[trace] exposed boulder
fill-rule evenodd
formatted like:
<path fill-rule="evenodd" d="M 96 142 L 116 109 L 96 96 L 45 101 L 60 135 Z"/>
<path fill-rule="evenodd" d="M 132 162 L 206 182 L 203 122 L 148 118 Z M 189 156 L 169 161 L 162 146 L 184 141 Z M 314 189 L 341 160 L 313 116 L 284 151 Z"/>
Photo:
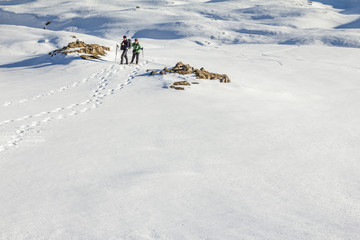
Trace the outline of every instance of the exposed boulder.
<path fill-rule="evenodd" d="M 185 90 L 185 88 L 183 87 L 179 87 L 182 86 L 190 86 L 191 84 L 189 82 L 185 81 L 177 81 L 179 82 L 174 82 L 173 85 L 170 86 L 170 88 L 177 90 Z"/>
<path fill-rule="evenodd" d="M 99 57 L 98 56 L 90 55 L 81 55 L 80 58 L 85 59 L 99 59 Z"/>
<path fill-rule="evenodd" d="M 164 71 L 169 71 L 172 73 L 177 73 L 182 75 L 191 74 L 195 73 L 196 78 L 199 79 L 219 80 L 220 80 L 221 83 L 229 83 L 231 82 L 229 78 L 226 74 L 222 74 L 214 73 L 209 72 L 203 68 L 197 69 L 193 67 L 192 68 L 189 64 L 185 64 L 181 62 L 178 62 L 170 71 L 168 68 L 164 68 Z"/>
<path fill-rule="evenodd" d="M 50 56 L 54 56 L 58 54 L 64 54 L 66 55 L 72 53 L 81 53 L 80 57 L 83 59 L 98 59 L 106 55 L 106 51 L 110 51 L 109 47 L 102 46 L 98 44 L 87 44 L 77 39 L 75 42 L 71 42 L 66 46 L 61 49 L 53 51 L 49 53 Z"/>
<path fill-rule="evenodd" d="M 170 70 L 171 73 L 177 73 L 182 75 L 191 74 L 192 74 L 194 70 L 193 66 L 192 68 L 189 64 L 186 64 L 186 65 L 181 62 L 178 62 L 173 69 Z"/>
<path fill-rule="evenodd" d="M 223 83 L 231 83 L 230 79 L 229 78 L 226 74 L 224 74 L 223 78 L 220 79 L 220 82 Z"/>
<path fill-rule="evenodd" d="M 150 72 L 150 75 L 154 75 L 158 73 L 162 74 L 160 75 L 164 75 L 167 73 L 175 73 L 183 75 L 191 74 L 195 74 L 196 78 L 197 79 L 201 79 L 218 80 L 222 83 L 229 83 L 231 82 L 228 76 L 225 74 L 212 73 L 208 71 L 203 68 L 197 69 L 193 67 L 192 68 L 189 64 L 185 64 L 181 62 L 178 62 L 174 67 L 170 69 L 166 67 L 162 70 L 152 70 L 148 69 L 147 72 Z M 190 86 L 193 84 L 199 84 L 199 82 L 195 81 L 191 83 L 187 81 L 177 81 L 179 82 L 174 82 L 170 87 L 170 88 L 178 90 L 185 90 L 185 88 L 179 86 Z"/>
<path fill-rule="evenodd" d="M 191 84 L 189 82 L 185 81 L 177 81 L 179 82 L 174 82 L 173 85 L 177 85 L 190 86 Z"/>
<path fill-rule="evenodd" d="M 195 74 L 197 79 L 203 79 L 216 80 L 220 80 L 221 83 L 229 83 L 231 82 L 229 78 L 226 74 L 222 74 L 212 73 L 207 71 L 203 68 L 199 69 L 201 70 L 197 69 L 195 70 Z"/>
<path fill-rule="evenodd" d="M 186 89 L 182 87 L 178 87 L 173 85 L 169 87 L 176 90 L 184 90 Z"/>

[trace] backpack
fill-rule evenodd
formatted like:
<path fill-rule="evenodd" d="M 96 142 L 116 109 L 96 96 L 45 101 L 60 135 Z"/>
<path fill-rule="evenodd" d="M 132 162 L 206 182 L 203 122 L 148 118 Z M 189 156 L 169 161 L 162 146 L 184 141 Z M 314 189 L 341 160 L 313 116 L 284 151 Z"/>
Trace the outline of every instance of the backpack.
<path fill-rule="evenodd" d="M 129 44 L 129 49 L 133 48 L 132 47 L 132 40 L 130 39 L 128 40 Z"/>

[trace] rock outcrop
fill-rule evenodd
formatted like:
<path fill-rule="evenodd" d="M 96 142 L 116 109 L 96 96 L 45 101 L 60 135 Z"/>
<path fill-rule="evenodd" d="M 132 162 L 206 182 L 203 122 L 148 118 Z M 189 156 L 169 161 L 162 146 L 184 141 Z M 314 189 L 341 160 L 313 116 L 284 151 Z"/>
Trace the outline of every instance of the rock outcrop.
<path fill-rule="evenodd" d="M 147 70 L 147 72 L 150 72 L 150 75 L 154 75 L 158 73 L 162 75 L 164 75 L 168 73 L 175 73 L 183 75 L 191 74 L 195 74 L 197 80 L 198 79 L 218 80 L 222 83 L 229 83 L 231 82 L 228 76 L 225 74 L 212 73 L 208 71 L 203 68 L 197 69 L 193 67 L 188 64 L 185 64 L 181 62 L 178 62 L 174 67 L 170 69 L 167 67 L 160 71 L 155 71 Z M 189 86 L 193 84 L 199 84 L 199 82 L 194 82 L 190 83 L 186 81 L 178 81 L 180 82 L 175 82 L 169 87 L 178 90 L 184 90 L 184 88 L 182 87 L 177 87 L 180 85 L 185 86 Z"/>
<path fill-rule="evenodd" d="M 163 70 L 163 72 L 168 73 L 177 73 L 182 75 L 191 74 L 195 73 L 197 79 L 199 79 L 220 80 L 221 83 L 229 83 L 231 82 L 229 78 L 226 74 L 222 74 L 214 73 L 209 72 L 203 68 L 197 69 L 193 67 L 192 68 L 189 64 L 185 64 L 181 62 L 178 62 L 172 69 L 168 69 L 166 66 Z"/>
<path fill-rule="evenodd" d="M 196 78 L 199 79 L 219 80 L 220 80 L 221 83 L 229 83 L 231 82 L 228 76 L 225 74 L 212 73 L 207 71 L 203 68 L 199 69 L 201 70 L 197 69 L 195 70 Z"/>
<path fill-rule="evenodd" d="M 173 85 L 177 85 L 190 86 L 191 84 L 189 82 L 185 81 L 177 81 L 179 82 L 174 82 Z"/>
<path fill-rule="evenodd" d="M 178 62 L 174 67 L 170 69 L 166 67 L 162 70 L 153 70 L 147 69 L 146 72 L 150 72 L 150 75 L 154 75 L 158 74 L 165 75 L 168 73 L 175 73 L 183 75 L 191 74 L 195 74 L 197 80 L 198 79 L 218 80 L 222 83 L 229 83 L 231 82 L 228 76 L 225 74 L 212 73 L 208 71 L 203 68 L 197 69 L 193 67 L 188 64 L 185 64 L 181 62 Z M 177 81 L 179 82 L 174 82 L 170 87 L 170 88 L 178 90 L 184 90 L 184 87 L 178 87 L 181 86 L 190 86 L 195 84 L 199 84 L 199 82 L 195 81 L 191 83 L 187 81 Z"/>
<path fill-rule="evenodd" d="M 172 86 L 169 87 L 176 90 L 185 90 L 185 88 L 172 85 Z"/>
<path fill-rule="evenodd" d="M 72 53 L 81 53 L 80 57 L 83 59 L 98 59 L 106 55 L 106 51 L 110 51 L 110 48 L 96 44 L 87 44 L 79 40 L 76 40 L 76 42 L 72 42 L 70 43 L 66 46 L 61 49 L 53 51 L 49 53 L 50 56 L 54 56 L 58 54 L 64 54 L 66 55 Z"/>

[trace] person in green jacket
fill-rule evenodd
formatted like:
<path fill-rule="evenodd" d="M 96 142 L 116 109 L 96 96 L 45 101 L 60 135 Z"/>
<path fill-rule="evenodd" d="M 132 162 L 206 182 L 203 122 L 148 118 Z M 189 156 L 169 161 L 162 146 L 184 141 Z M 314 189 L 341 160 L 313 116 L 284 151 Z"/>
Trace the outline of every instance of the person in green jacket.
<path fill-rule="evenodd" d="M 131 62 L 132 64 L 134 61 L 136 56 L 136 64 L 138 64 L 138 63 L 140 52 L 142 49 L 142 47 L 141 47 L 139 42 L 137 38 L 136 38 L 134 43 L 132 45 L 133 50 L 133 54 Z"/>

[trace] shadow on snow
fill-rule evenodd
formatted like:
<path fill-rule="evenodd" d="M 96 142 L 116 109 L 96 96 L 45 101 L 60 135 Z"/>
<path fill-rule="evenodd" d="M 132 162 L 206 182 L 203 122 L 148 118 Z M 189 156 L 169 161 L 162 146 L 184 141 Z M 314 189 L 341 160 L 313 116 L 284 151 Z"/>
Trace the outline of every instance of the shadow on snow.
<path fill-rule="evenodd" d="M 161 39 L 177 39 L 185 37 L 175 31 L 164 30 L 154 29 L 145 29 L 137 32 L 131 37 L 134 38 L 142 38 Z"/>
<path fill-rule="evenodd" d="M 333 6 L 335 8 L 342 9 L 341 13 L 344 14 L 360 14 L 360 0 L 344 0 L 340 1 L 336 0 L 315 0 L 318 2 L 329 5 Z M 360 28 L 360 18 L 358 18 L 358 19 L 352 22 L 345 24 L 337 26 L 336 29 L 353 29 Z"/>
<path fill-rule="evenodd" d="M 0 65 L 0 68 L 41 68 L 50 66 L 55 65 L 65 65 L 69 64 L 74 60 L 78 60 L 79 58 L 75 56 L 59 56 L 51 57 L 48 55 L 37 55 L 37 56 L 27 59 L 12 63 Z"/>
<path fill-rule="evenodd" d="M 0 5 L 15 5 L 24 4 L 34 2 L 37 0 L 13 0 L 11 1 L 0 1 Z"/>

